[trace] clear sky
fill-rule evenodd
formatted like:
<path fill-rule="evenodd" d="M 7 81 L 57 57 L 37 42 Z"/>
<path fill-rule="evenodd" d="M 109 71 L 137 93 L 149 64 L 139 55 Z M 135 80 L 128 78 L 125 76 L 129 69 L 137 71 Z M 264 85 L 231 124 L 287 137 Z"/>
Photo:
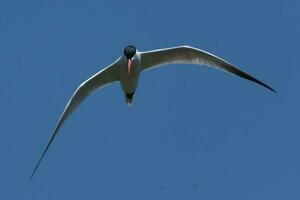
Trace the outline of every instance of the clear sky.
<path fill-rule="evenodd" d="M 142 1 L 133 0 L 129 1 L 63 0 L 56 1 L 34 0 L 23 1 L 15 0 L 0 0 L 0 7 L 0 199 L 24 200 L 101 199 L 109 200 L 120 199 L 140 200 L 225 199 L 235 200 L 300 199 L 300 161 L 299 94 L 300 4 L 297 0 L 205 1 L 193 0 L 177 1 L 164 1 L 160 0 Z M 111 85 L 89 97 L 66 122 L 54 141 L 33 179 L 29 182 L 29 177 L 44 148 L 67 101 L 80 83 L 118 58 L 127 44 L 133 44 L 141 51 L 187 44 L 211 52 L 227 60 L 276 89 L 277 95 L 251 82 L 208 67 L 185 65 L 174 65 L 146 72 L 141 75 L 133 106 L 128 108 L 119 84 Z"/>

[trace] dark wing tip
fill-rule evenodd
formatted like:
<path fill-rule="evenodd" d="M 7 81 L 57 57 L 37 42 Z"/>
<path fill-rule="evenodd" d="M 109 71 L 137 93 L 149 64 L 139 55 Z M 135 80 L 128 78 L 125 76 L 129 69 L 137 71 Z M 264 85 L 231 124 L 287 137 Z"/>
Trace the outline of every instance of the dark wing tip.
<path fill-rule="evenodd" d="M 31 180 L 36 172 L 40 165 L 40 164 L 49 148 L 55 137 L 61 125 L 61 121 L 59 121 L 58 125 L 56 127 L 54 132 L 45 149 L 34 169 L 30 177 L 30 181 Z"/>
<path fill-rule="evenodd" d="M 266 84 L 250 75 L 233 66 L 230 63 L 229 67 L 232 67 L 228 69 L 228 71 L 239 76 L 254 82 L 264 87 L 277 94 L 277 91 L 272 88 Z"/>
<path fill-rule="evenodd" d="M 30 181 L 32 179 L 37 170 L 40 165 L 40 164 L 48 149 L 52 140 L 51 139 L 47 146 L 40 158 L 33 171 L 30 177 Z"/>
<path fill-rule="evenodd" d="M 277 94 L 277 91 L 272 88 L 266 84 L 256 79 L 253 81 L 263 86 L 273 92 Z"/>
<path fill-rule="evenodd" d="M 278 94 L 277 91 L 270 87 L 267 88 L 276 94 Z"/>
<path fill-rule="evenodd" d="M 256 79 L 253 79 L 253 81 L 263 86 L 273 92 L 277 94 L 277 91 L 272 88 L 266 84 Z"/>

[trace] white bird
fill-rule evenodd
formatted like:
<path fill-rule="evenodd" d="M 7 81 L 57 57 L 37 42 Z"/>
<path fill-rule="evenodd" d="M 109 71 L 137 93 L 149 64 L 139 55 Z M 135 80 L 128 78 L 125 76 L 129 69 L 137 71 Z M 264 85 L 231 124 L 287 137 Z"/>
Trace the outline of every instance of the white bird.
<path fill-rule="evenodd" d="M 146 70 L 169 64 L 191 64 L 206 65 L 220 69 L 257 83 L 276 93 L 276 91 L 269 86 L 250 75 L 242 71 L 228 62 L 208 52 L 189 46 L 180 46 L 171 48 L 159 49 L 151 51 L 141 52 L 138 51 L 135 46 L 130 45 L 124 48 L 124 54 L 113 63 L 88 79 L 81 84 L 74 93 L 67 104 L 56 126 L 51 138 L 32 173 L 31 178 L 33 177 L 50 145 L 64 122 L 83 100 L 93 92 L 111 83 L 119 81 L 125 96 L 126 102 L 130 105 L 133 101 L 139 78 L 140 73 Z"/>

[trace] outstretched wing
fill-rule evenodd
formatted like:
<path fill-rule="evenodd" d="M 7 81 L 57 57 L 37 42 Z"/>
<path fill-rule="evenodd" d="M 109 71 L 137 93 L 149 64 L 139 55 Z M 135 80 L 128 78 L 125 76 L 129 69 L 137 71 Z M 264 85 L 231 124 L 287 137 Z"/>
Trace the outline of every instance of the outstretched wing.
<path fill-rule="evenodd" d="M 102 70 L 91 77 L 80 85 L 74 93 L 67 104 L 63 112 L 49 141 L 34 170 L 31 176 L 31 178 L 32 178 L 39 166 L 48 149 L 55 137 L 64 122 L 68 117 L 80 104 L 87 97 L 93 92 L 109 84 L 119 80 L 118 72 L 119 68 L 119 60 L 117 60 L 117 61 Z"/>
<path fill-rule="evenodd" d="M 276 93 L 276 91 L 266 84 L 239 69 L 228 62 L 212 54 L 202 50 L 193 47 L 185 46 L 177 46 L 179 47 L 168 48 L 155 50 L 151 51 L 141 52 L 141 61 L 142 71 L 147 70 L 156 67 L 169 64 L 197 64 L 201 65 L 203 64 L 214 67 L 239 76 L 254 82 L 267 88 L 272 91 Z"/>

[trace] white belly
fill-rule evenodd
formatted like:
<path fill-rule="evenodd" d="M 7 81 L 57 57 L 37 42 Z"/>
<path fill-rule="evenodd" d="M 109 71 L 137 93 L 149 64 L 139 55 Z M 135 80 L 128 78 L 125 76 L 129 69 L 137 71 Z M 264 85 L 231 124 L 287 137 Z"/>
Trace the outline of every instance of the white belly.
<path fill-rule="evenodd" d="M 121 86 L 125 94 L 126 93 L 130 93 L 135 92 L 137 86 L 140 73 L 140 67 L 139 63 L 133 62 L 130 73 L 128 73 L 127 63 L 126 66 L 121 68 L 120 71 L 120 80 Z"/>

